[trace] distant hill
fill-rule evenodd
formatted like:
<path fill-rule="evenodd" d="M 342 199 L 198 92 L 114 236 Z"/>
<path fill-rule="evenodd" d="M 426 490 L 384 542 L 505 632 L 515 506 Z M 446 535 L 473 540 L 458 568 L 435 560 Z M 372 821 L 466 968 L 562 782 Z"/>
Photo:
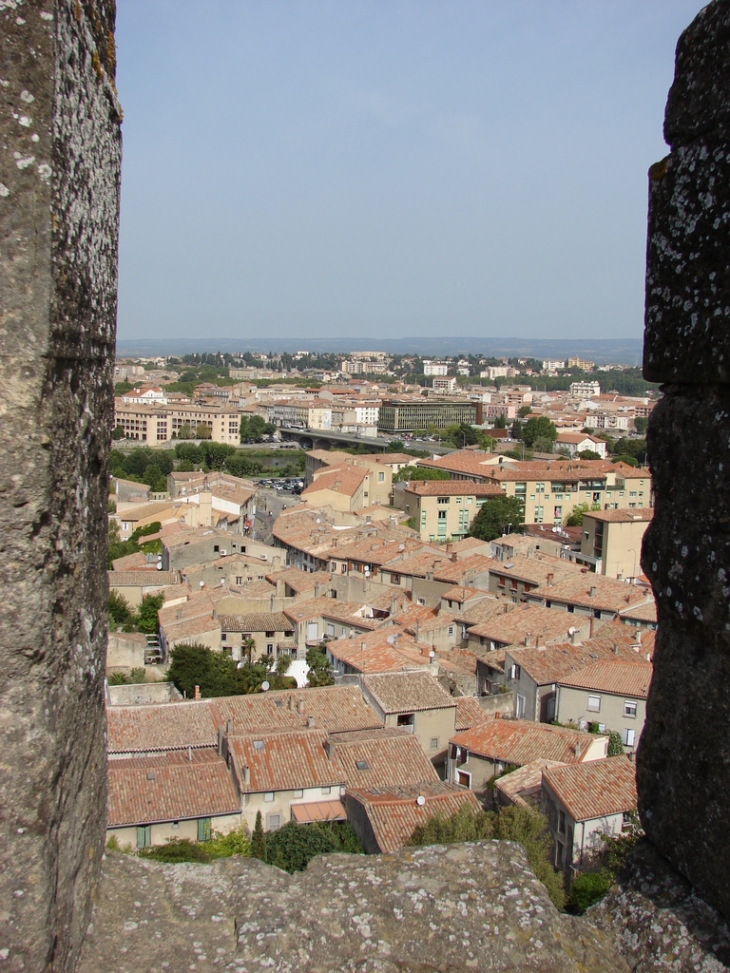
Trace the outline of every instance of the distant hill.
<path fill-rule="evenodd" d="M 389 338 L 326 338 L 318 339 L 296 338 L 202 338 L 194 339 L 171 338 L 121 340 L 116 344 L 119 357 L 181 355 L 199 352 L 267 352 L 300 351 L 343 353 L 367 350 L 384 351 L 391 354 L 414 354 L 436 356 L 451 356 L 459 354 L 480 354 L 486 357 L 534 357 L 540 359 L 563 359 L 576 355 L 593 361 L 598 364 L 611 363 L 637 365 L 641 363 L 643 342 L 638 339 L 556 339 L 508 337 L 448 336 Z"/>

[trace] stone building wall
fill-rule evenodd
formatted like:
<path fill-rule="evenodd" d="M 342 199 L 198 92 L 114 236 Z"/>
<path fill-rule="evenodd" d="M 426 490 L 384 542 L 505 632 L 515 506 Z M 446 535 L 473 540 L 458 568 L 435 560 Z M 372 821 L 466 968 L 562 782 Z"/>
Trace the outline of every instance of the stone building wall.
<path fill-rule="evenodd" d="M 103 691 L 106 632 L 106 484 L 116 317 L 117 243 L 121 115 L 114 86 L 114 0 L 6 0 L 0 3 L 0 406 L 0 583 L 4 597 L 0 619 L 0 917 L 3 970 L 71 970 L 87 925 L 103 847 L 106 796 Z"/>

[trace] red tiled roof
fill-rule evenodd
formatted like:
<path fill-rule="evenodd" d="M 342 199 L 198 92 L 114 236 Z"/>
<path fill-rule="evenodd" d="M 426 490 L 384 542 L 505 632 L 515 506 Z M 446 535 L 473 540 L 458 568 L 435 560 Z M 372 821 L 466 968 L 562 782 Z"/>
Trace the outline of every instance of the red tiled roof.
<path fill-rule="evenodd" d="M 558 760 L 565 763 L 574 763 L 582 760 L 597 737 L 585 732 L 524 720 L 495 719 L 453 736 L 450 742 L 466 749 L 472 753 L 490 760 L 522 766 L 538 758 Z"/>
<path fill-rule="evenodd" d="M 415 671 L 404 673 L 392 673 L 372 674 L 363 678 L 363 688 L 370 693 L 385 714 L 393 714 L 438 709 L 454 709 L 455 701 L 427 671 Z"/>
<path fill-rule="evenodd" d="M 368 818 L 376 843 L 382 853 L 394 852 L 406 844 L 418 826 L 426 823 L 436 815 L 446 818 L 456 813 L 465 805 L 479 811 L 479 804 L 472 792 L 444 782 L 427 781 L 414 786 L 404 787 L 381 787 L 369 789 L 349 789 L 345 801 L 360 804 Z M 419 797 L 425 798 L 421 805 L 417 802 Z"/>
<path fill-rule="evenodd" d="M 646 699 L 654 668 L 651 663 L 639 661 L 601 660 L 559 680 L 559 684 L 568 687 L 597 691 L 612 694 Z"/>
<path fill-rule="evenodd" d="M 517 806 L 536 808 L 539 804 L 542 782 L 543 771 L 555 767 L 566 766 L 558 761 L 539 758 L 499 778 L 495 783 L 496 788 L 508 802 Z M 598 761 L 593 761 L 588 764 L 581 764 L 575 766 L 587 766 Z"/>
<path fill-rule="evenodd" d="M 214 749 L 197 749 L 190 752 L 169 752 L 153 756 L 109 760 L 108 765 L 108 827 L 119 827 L 238 813 L 240 809 L 239 799 L 229 771 L 225 762 Z"/>
<path fill-rule="evenodd" d="M 323 730 L 303 730 L 227 736 L 228 750 L 234 765 L 242 793 L 259 792 L 270 792 L 328 786 L 338 786 L 342 781 L 342 775 L 326 757 L 324 746 L 328 734 Z"/>
<path fill-rule="evenodd" d="M 480 704 L 477 698 L 472 696 L 455 697 L 456 709 L 456 731 L 458 732 L 466 730 L 486 722 L 493 718 L 491 714 L 488 714 Z"/>
<path fill-rule="evenodd" d="M 569 812 L 574 821 L 590 820 L 635 809 L 637 805 L 637 796 L 634 764 L 623 755 L 602 760 L 562 767 L 551 768 L 544 772 L 543 779 Z"/>

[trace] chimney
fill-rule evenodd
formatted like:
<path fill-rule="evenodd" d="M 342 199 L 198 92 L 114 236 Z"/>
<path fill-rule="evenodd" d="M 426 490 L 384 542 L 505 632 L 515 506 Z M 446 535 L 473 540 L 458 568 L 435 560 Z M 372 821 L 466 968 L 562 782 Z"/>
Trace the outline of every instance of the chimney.
<path fill-rule="evenodd" d="M 594 585 L 590 587 L 589 594 L 590 597 L 593 598 L 596 596 L 597 590 L 596 586 Z"/>
<path fill-rule="evenodd" d="M 619 647 L 618 643 L 614 643 L 613 646 L 613 651 L 614 655 L 618 656 L 619 652 Z"/>
<path fill-rule="evenodd" d="M 315 725 L 315 717 L 311 715 L 310 714 L 307 718 L 306 723 L 307 728 L 313 728 Z"/>
<path fill-rule="evenodd" d="M 250 786 L 250 767 L 247 765 L 242 768 L 242 774 L 243 782 L 244 786 Z"/>
<path fill-rule="evenodd" d="M 327 740 L 324 747 L 326 755 L 328 760 L 333 760 L 335 755 L 335 746 L 331 740 Z"/>
<path fill-rule="evenodd" d="M 366 643 L 367 642 L 363 641 L 361 643 L 361 651 L 365 651 L 366 647 Z"/>
<path fill-rule="evenodd" d="M 194 700 L 198 701 L 201 699 L 200 688 L 198 685 L 195 685 L 194 690 Z"/>
<path fill-rule="evenodd" d="M 287 696 L 287 703 L 289 711 L 293 711 L 293 698 L 291 694 Z"/>
<path fill-rule="evenodd" d="M 525 636 L 524 641 L 524 643 L 525 647 L 529 647 L 531 643 L 531 633 L 527 632 Z"/>
<path fill-rule="evenodd" d="M 458 554 L 454 551 L 451 555 L 451 561 L 455 563 L 456 562 L 458 561 Z"/>
<path fill-rule="evenodd" d="M 552 585 L 554 580 L 554 573 L 550 571 L 547 575 L 547 585 L 548 587 Z"/>
<path fill-rule="evenodd" d="M 297 702 L 297 712 L 300 714 L 304 714 L 305 710 L 305 704 L 304 699 L 300 697 Z"/>

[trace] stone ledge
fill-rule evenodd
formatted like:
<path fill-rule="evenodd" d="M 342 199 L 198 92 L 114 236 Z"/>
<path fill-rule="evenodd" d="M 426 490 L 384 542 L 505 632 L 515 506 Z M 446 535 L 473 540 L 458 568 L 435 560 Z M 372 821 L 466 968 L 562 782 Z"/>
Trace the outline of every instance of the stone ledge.
<path fill-rule="evenodd" d="M 558 913 L 532 872 L 521 847 L 504 841 L 407 849 L 388 856 L 333 855 L 316 858 L 305 872 L 291 876 L 251 859 L 230 859 L 210 865 L 163 865 L 114 853 L 106 857 L 98 899 L 78 973 L 175 973 L 182 970 L 207 971 L 321 973 L 348 971 L 395 973 L 442 971 L 533 971 L 549 973 L 626 973 L 630 970 L 612 940 L 613 931 Z"/>
<path fill-rule="evenodd" d="M 688 882 L 679 876 L 651 845 L 645 842 L 636 847 L 633 857 L 619 885 L 601 902 L 586 913 L 586 918 L 606 933 L 615 937 L 618 947 L 635 973 L 718 973 L 727 969 L 730 962 L 730 930 L 726 921 L 696 894 Z"/>

